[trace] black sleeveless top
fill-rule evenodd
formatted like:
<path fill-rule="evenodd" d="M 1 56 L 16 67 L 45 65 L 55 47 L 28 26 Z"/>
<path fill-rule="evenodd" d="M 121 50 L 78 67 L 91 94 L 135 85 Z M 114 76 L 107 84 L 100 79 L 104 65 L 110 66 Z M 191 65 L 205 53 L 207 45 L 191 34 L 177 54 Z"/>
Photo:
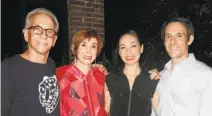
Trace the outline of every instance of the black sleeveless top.
<path fill-rule="evenodd" d="M 142 69 L 141 73 L 136 78 L 133 85 L 132 91 L 130 91 L 129 83 L 127 78 L 126 75 L 124 75 L 123 71 L 113 73 L 109 74 L 106 78 L 106 83 L 109 90 L 110 96 L 111 96 L 110 113 L 111 116 L 150 116 L 151 114 L 151 107 L 152 107 L 151 103 L 151 99 L 157 86 L 158 80 L 152 80 L 150 79 L 150 75 L 147 70 Z"/>

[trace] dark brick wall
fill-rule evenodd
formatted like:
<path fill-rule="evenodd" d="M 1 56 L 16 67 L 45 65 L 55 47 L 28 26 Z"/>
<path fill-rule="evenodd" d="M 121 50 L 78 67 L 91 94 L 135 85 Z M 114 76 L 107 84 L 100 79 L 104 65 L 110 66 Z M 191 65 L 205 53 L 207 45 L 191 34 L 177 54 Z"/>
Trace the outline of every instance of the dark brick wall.
<path fill-rule="evenodd" d="M 104 4 L 104 0 L 68 0 L 68 16 L 69 34 L 69 41 L 77 31 L 82 28 L 91 28 L 96 30 L 100 35 L 103 40 L 104 40 Z M 69 50 L 70 61 L 74 60 L 73 59 L 73 56 L 71 52 L 71 50 Z"/>

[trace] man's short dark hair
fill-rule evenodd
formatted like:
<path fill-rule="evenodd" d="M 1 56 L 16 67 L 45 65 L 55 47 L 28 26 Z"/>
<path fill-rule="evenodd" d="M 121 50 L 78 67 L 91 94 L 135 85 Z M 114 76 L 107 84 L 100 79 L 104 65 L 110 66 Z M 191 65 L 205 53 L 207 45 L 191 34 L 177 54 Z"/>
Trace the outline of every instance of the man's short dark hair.
<path fill-rule="evenodd" d="M 188 40 L 191 34 L 192 35 L 194 36 L 194 29 L 193 25 L 188 19 L 181 17 L 175 17 L 173 18 L 172 18 L 164 23 L 161 28 L 161 37 L 164 41 L 165 36 L 165 32 L 166 26 L 170 23 L 174 22 L 178 22 L 182 24 L 186 27 L 187 31 L 188 36 L 187 34 Z"/>

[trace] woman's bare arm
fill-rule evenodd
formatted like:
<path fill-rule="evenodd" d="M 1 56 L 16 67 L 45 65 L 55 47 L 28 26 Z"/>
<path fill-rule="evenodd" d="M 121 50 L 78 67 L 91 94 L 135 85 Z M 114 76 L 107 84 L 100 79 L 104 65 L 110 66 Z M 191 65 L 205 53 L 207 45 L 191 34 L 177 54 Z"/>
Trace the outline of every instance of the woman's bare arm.
<path fill-rule="evenodd" d="M 107 86 L 105 82 L 105 90 L 104 88 L 105 94 L 105 111 L 109 114 L 110 109 L 110 105 L 111 99 L 109 91 Z"/>

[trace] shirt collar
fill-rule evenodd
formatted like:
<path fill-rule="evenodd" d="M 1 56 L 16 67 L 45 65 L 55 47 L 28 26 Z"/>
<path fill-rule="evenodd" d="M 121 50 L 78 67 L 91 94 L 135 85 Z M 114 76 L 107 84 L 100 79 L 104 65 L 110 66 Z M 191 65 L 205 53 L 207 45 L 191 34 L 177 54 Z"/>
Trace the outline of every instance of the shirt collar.
<path fill-rule="evenodd" d="M 175 65 L 174 68 L 179 67 L 186 67 L 191 65 L 193 61 L 197 60 L 196 59 L 193 53 L 189 53 L 191 54 L 188 54 L 188 58 L 183 61 L 182 62 Z M 171 59 L 169 62 L 165 64 L 165 68 L 167 69 L 171 69 Z"/>

